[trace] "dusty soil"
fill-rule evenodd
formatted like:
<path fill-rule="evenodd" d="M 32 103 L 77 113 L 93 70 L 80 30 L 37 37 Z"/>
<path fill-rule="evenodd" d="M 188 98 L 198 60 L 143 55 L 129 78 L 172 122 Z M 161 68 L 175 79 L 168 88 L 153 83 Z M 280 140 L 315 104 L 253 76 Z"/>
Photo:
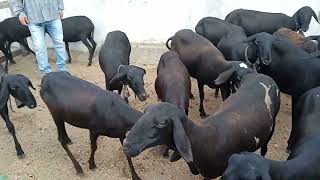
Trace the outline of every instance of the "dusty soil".
<path fill-rule="evenodd" d="M 26 154 L 26 158 L 21 160 L 16 157 L 13 139 L 6 128 L 4 123 L 0 123 L 0 174 L 8 175 L 9 179 L 56 179 L 130 179 L 130 172 L 125 158 L 123 154 L 119 140 L 106 137 L 99 137 L 98 142 L 98 149 L 96 153 L 96 163 L 98 167 L 95 171 L 89 170 L 87 160 L 88 162 L 90 150 L 89 135 L 88 131 L 67 125 L 67 131 L 74 144 L 69 147 L 83 168 L 85 175 L 84 177 L 78 177 L 70 160 L 58 141 L 57 136 L 56 128 L 51 116 L 39 95 L 39 87 L 33 92 L 38 102 L 38 108 L 31 110 L 27 108 L 18 109 L 14 107 L 14 112 L 10 112 L 10 116 L 16 128 L 17 136 Z M 139 156 L 133 159 L 133 163 L 139 176 L 143 179 L 173 179 L 178 180 L 203 179 L 199 176 L 193 176 L 189 171 L 185 163 L 181 160 L 172 164 L 166 159 L 162 158 L 155 150 L 146 150 Z M 147 70 L 147 74 L 145 78 L 145 85 L 150 97 L 146 102 L 139 102 L 131 92 L 130 105 L 142 111 L 147 104 L 152 104 L 157 102 L 157 98 L 154 89 L 154 82 L 156 75 L 157 62 L 162 54 L 166 49 L 160 45 L 133 45 L 131 57 L 131 62 L 143 67 Z M 269 146 L 268 157 L 274 159 L 281 160 L 285 160 L 287 156 L 285 152 L 286 143 L 291 126 L 290 103 L 288 96 L 282 95 L 281 110 L 278 115 L 275 133 Z M 96 55 L 92 67 L 87 67 L 87 53 L 72 52 L 73 62 L 69 67 L 72 74 L 104 88 L 104 77 L 99 65 Z M 10 65 L 10 72 L 23 74 L 30 78 L 37 88 L 40 83 L 40 77 L 36 68 L 34 56 L 30 55 L 28 57 L 16 57 L 17 65 Z M 207 88 L 205 90 L 205 108 L 208 113 L 212 113 L 218 107 L 222 100 L 214 98 L 214 91 Z M 199 98 L 196 84 L 193 79 L 192 89 L 195 99 L 190 102 L 190 118 L 196 121 L 201 121 L 198 110 L 199 102 Z M 54 53 L 50 52 L 51 62 L 54 63 Z"/>

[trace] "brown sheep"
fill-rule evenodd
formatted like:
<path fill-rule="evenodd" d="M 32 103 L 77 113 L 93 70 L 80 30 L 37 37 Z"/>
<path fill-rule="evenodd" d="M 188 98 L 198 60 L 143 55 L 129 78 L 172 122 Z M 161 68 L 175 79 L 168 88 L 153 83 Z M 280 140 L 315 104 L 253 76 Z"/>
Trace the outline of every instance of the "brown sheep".
<path fill-rule="evenodd" d="M 290 29 L 286 28 L 282 28 L 280 29 L 273 34 L 275 35 L 287 38 L 288 39 L 300 47 L 305 51 L 310 54 L 315 52 L 318 51 L 318 47 L 317 44 L 312 41 L 307 39 L 303 36 L 296 32 Z"/>

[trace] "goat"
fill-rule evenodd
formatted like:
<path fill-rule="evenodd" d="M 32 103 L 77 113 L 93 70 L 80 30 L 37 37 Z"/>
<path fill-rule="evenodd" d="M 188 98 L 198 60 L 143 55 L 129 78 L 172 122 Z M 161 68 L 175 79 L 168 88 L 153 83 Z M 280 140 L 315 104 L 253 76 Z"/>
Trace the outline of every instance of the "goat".
<path fill-rule="evenodd" d="M 128 85 L 134 92 L 138 97 L 140 101 L 145 101 L 147 97 L 144 87 L 144 82 L 143 78 L 146 73 L 145 69 L 133 65 L 129 65 L 131 49 L 131 46 L 128 38 L 124 32 L 118 31 L 113 31 L 108 33 L 104 43 L 101 48 L 99 54 L 99 63 L 101 68 L 105 75 L 105 79 L 106 89 L 112 91 L 117 89 L 120 95 L 124 86 L 124 97 L 127 103 L 128 101 L 128 96 L 129 96 L 127 88 Z"/>
<path fill-rule="evenodd" d="M 184 110 L 187 116 L 188 115 L 189 101 L 190 96 L 191 92 L 191 85 L 190 76 L 185 66 L 181 61 L 178 54 L 173 51 L 166 51 L 160 58 L 157 69 L 157 77 L 155 81 L 155 90 L 160 101 L 165 102 L 171 103 Z M 165 146 L 160 148 L 160 152 L 163 151 L 163 156 L 167 157 L 169 152 L 167 147 Z"/>
<path fill-rule="evenodd" d="M 191 85 L 190 76 L 185 66 L 181 61 L 178 54 L 173 51 L 168 51 L 161 56 L 157 69 L 157 77 L 155 81 L 155 90 L 157 94 L 159 99 L 164 102 L 168 102 L 173 104 L 182 109 L 185 110 L 186 115 L 188 115 L 189 100 L 189 96 L 191 91 Z"/>
<path fill-rule="evenodd" d="M 245 42 L 255 42 L 257 47 L 258 51 L 257 51 L 259 59 L 255 64 L 259 64 L 258 71 L 264 74 L 268 75 L 274 79 L 277 83 L 281 92 L 291 95 L 292 99 L 292 112 L 296 111 L 295 110 L 295 106 L 300 96 L 309 90 L 318 86 L 320 86 L 320 74 L 318 73 L 320 68 L 320 58 L 315 57 L 309 54 L 288 39 L 277 36 L 274 36 L 267 33 L 259 33 L 249 37 Z M 290 137 L 287 150 L 291 150 L 291 146 L 294 132 L 292 130 Z M 294 125 L 295 121 L 295 117 L 292 113 L 292 124 Z"/>
<path fill-rule="evenodd" d="M 228 167 L 221 178 L 223 180 L 252 180 L 250 179 L 273 180 L 316 180 L 320 179 L 320 156 L 319 152 L 320 136 L 320 123 L 319 119 L 320 113 L 320 88 L 318 87 L 306 92 L 299 100 L 295 113 L 298 118 L 297 122 L 294 127 L 297 129 L 297 138 L 289 157 L 288 156 L 288 161 L 283 162 L 279 161 L 270 160 L 253 153 L 243 152 L 239 154 L 235 154 L 231 156 L 228 163 Z"/>
<path fill-rule="evenodd" d="M 4 53 L 7 60 L 6 63 L 6 70 L 8 67 L 8 60 L 9 62 L 15 64 L 11 50 L 11 44 L 14 42 L 18 42 L 30 52 L 35 55 L 35 54 L 29 47 L 27 42 L 25 38 L 31 36 L 30 32 L 27 26 L 22 25 L 20 22 L 18 17 L 10 17 L 12 18 L 8 18 L 1 22 L 0 23 L 1 44 L 0 46 L 6 46 L 4 50 L 1 47 L 2 52 Z"/>
<path fill-rule="evenodd" d="M 65 122 L 76 127 L 88 129 L 90 133 L 91 147 L 91 153 L 89 161 L 89 168 L 92 169 L 97 168 L 94 159 L 94 155 L 98 145 L 96 143 L 98 136 L 102 135 L 114 138 L 119 138 L 121 143 L 123 142 L 126 133 L 141 116 L 142 113 L 130 107 L 118 94 L 108 91 L 106 91 L 97 86 L 73 76 L 66 72 L 52 72 L 42 78 L 40 95 L 51 113 L 57 128 L 59 141 L 73 163 L 76 170 L 79 175 L 83 174 L 83 170 L 68 148 L 68 145 L 71 141 L 67 134 L 65 127 Z M 140 179 L 137 175 L 132 164 L 131 159 L 127 157 L 133 180 L 134 179 Z M 63 93 L 60 92 L 63 88 Z"/>
<path fill-rule="evenodd" d="M 208 39 L 211 42 L 218 48 L 228 61 L 244 61 L 250 64 L 256 60 L 256 49 L 254 49 L 254 46 L 250 46 L 249 43 L 242 42 L 247 38 L 247 36 L 244 29 L 239 26 L 232 24 L 218 18 L 210 17 L 206 17 L 201 19 L 195 28 L 197 33 Z"/>
<path fill-rule="evenodd" d="M 296 32 L 286 28 L 282 28 L 280 29 L 274 33 L 272 34 L 274 35 L 281 36 L 287 38 L 292 42 L 299 46 L 300 47 L 308 53 L 311 54 L 316 52 L 317 50 L 318 52 L 318 44 L 315 43 L 311 40 L 309 40 L 303 36 Z"/>
<path fill-rule="evenodd" d="M 250 36 L 262 32 L 266 32 L 272 34 L 281 28 L 286 28 L 290 29 L 294 31 L 303 30 L 305 33 L 309 29 L 309 25 L 312 17 L 319 23 L 318 18 L 316 14 L 311 7 L 305 6 L 301 8 L 291 17 L 281 13 L 277 13 L 263 12 L 251 10 L 241 9 L 237 9 L 231 12 L 226 16 L 225 20 L 233 24 L 238 25 L 245 29 L 247 35 Z"/>
<path fill-rule="evenodd" d="M 25 155 L 19 142 L 17 139 L 15 129 L 13 124 L 10 120 L 8 110 L 7 103 L 9 99 L 10 95 L 11 95 L 15 98 L 17 103 L 17 107 L 20 108 L 24 107 L 25 105 L 31 109 L 34 109 L 37 105 L 36 101 L 33 95 L 29 89 L 29 87 L 30 87 L 35 90 L 30 80 L 26 77 L 22 75 L 18 74 L 7 74 L 7 72 L 4 67 L 0 64 L 0 89 L 1 87 L 0 94 L 0 114 L 3 119 L 4 120 L 9 131 L 13 138 L 15 145 L 15 147 L 18 158 L 24 158 Z"/>
<path fill-rule="evenodd" d="M 179 152 L 179 153 L 187 163 L 193 165 L 202 176 L 208 179 L 220 176 L 224 171 L 227 166 L 227 162 L 231 154 L 245 150 L 254 151 L 261 148 L 261 154 L 265 155 L 267 151 L 267 145 L 273 133 L 275 124 L 275 118 L 279 110 L 280 102 L 279 92 L 276 84 L 270 77 L 260 74 L 255 73 L 255 71 L 248 68 L 246 64 L 237 62 L 230 68 L 224 72 L 217 78 L 216 83 L 220 84 L 234 76 L 241 79 L 238 85 L 239 88 L 237 92 L 226 99 L 215 113 L 206 118 L 201 122 L 196 124 L 187 117 L 183 110 L 169 103 L 163 102 L 147 107 L 144 114 L 135 124 L 127 135 L 123 145 L 123 149 L 126 155 L 130 157 L 134 157 L 138 155 L 145 149 L 162 144 L 166 144 L 169 148 Z"/>
<path fill-rule="evenodd" d="M 173 50 L 179 54 L 179 57 L 186 67 L 191 77 L 197 79 L 200 98 L 200 105 L 199 109 L 201 117 L 207 117 L 204 108 L 203 109 L 204 92 L 203 88 L 205 84 L 212 88 L 221 88 L 222 99 L 224 100 L 230 95 L 230 91 L 229 84 L 225 84 L 218 86 L 213 81 L 218 77 L 220 73 L 227 69 L 231 67 L 231 63 L 225 60 L 224 56 L 210 41 L 198 34 L 197 34 L 191 30 L 184 29 L 179 31 L 173 36 L 167 40 L 166 45 L 169 50 Z M 171 48 L 169 45 L 169 41 L 171 41 Z"/>
<path fill-rule="evenodd" d="M 97 45 L 95 41 L 94 40 L 94 25 L 90 19 L 88 17 L 84 16 L 71 16 L 73 17 L 69 17 L 62 20 L 63 32 L 64 36 L 64 40 L 66 47 L 66 48 L 68 55 L 68 63 L 71 63 L 72 59 L 70 53 L 69 46 L 69 42 L 75 42 L 82 41 L 84 45 L 88 48 L 90 55 L 88 60 L 89 60 L 88 66 L 91 66 L 92 62 L 93 55 Z M 89 39 L 90 43 L 88 41 Z"/>

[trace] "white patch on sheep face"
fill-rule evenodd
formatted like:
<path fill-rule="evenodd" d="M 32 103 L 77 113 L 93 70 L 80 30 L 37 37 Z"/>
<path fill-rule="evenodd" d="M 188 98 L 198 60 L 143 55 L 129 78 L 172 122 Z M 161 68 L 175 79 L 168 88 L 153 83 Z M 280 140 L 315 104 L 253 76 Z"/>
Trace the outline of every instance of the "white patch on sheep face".
<path fill-rule="evenodd" d="M 244 63 L 240 63 L 240 67 L 244 68 L 248 68 L 248 66 Z"/>
<path fill-rule="evenodd" d="M 257 147 L 260 141 L 260 139 L 256 137 L 254 137 L 255 143 L 256 141 L 256 145 Z"/>
<path fill-rule="evenodd" d="M 271 99 L 269 95 L 269 91 L 271 88 L 271 84 L 269 87 L 266 85 L 260 82 L 259 82 L 264 88 L 266 90 L 265 99 L 266 106 L 269 112 L 269 114 L 272 120 L 271 109 L 271 103 L 272 105 Z"/>

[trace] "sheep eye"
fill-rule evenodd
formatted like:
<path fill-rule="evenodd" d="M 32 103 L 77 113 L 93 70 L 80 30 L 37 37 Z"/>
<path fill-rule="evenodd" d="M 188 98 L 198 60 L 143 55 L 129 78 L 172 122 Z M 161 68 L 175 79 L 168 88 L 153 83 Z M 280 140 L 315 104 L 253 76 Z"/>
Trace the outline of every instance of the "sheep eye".
<path fill-rule="evenodd" d="M 16 90 L 16 87 L 12 86 L 9 88 L 12 90 Z"/>
<path fill-rule="evenodd" d="M 168 121 L 166 120 L 165 122 L 161 123 L 156 126 L 158 128 L 163 128 L 167 126 L 168 125 Z"/>

